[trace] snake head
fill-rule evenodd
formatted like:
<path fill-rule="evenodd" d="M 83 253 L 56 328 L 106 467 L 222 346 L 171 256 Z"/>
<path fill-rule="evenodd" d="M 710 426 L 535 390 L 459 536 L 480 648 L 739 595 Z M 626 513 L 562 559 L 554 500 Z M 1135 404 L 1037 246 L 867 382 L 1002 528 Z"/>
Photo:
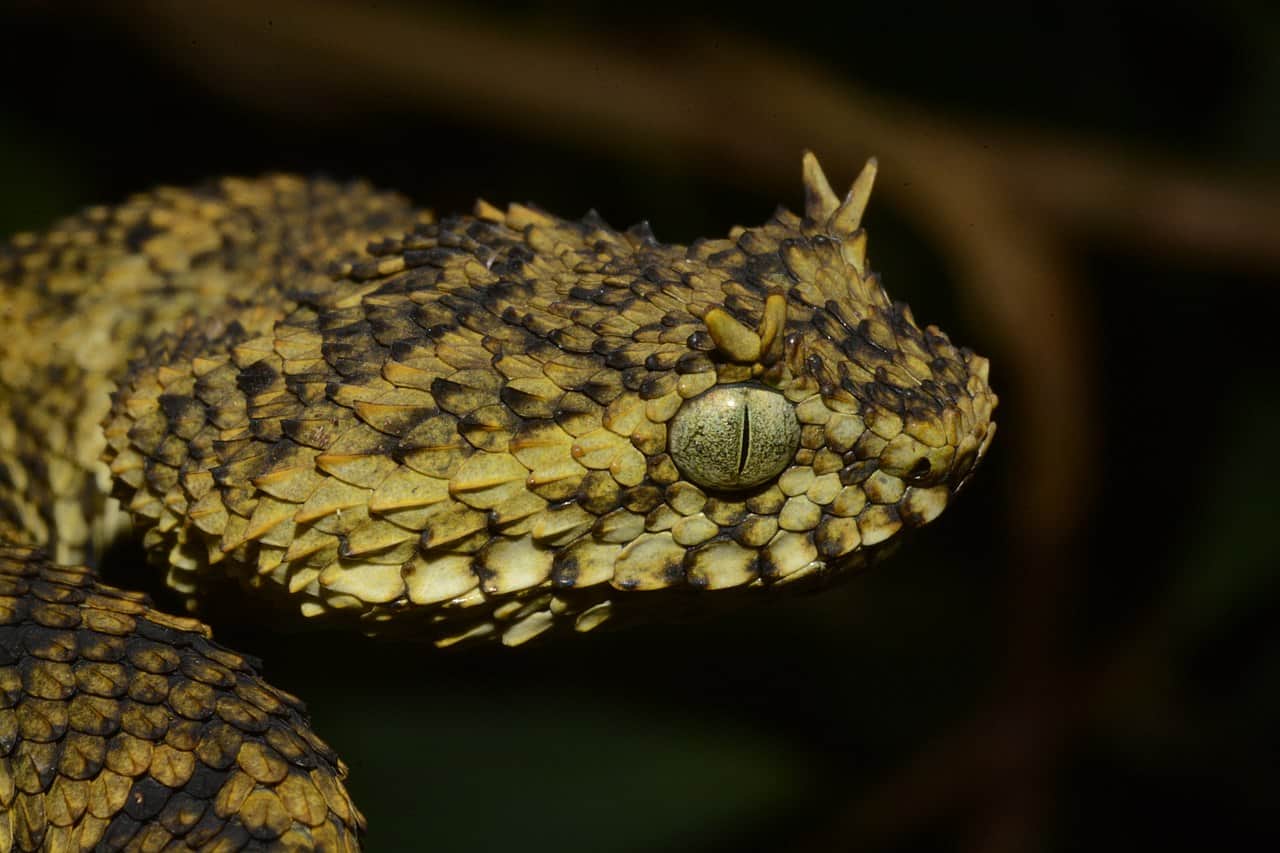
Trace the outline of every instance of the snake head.
<path fill-rule="evenodd" d="M 935 326 L 919 327 L 907 305 L 891 301 L 868 263 L 861 219 L 877 170 L 876 160 L 869 161 L 843 200 L 834 194 L 814 155 L 807 153 L 803 160 L 806 203 L 803 217 L 782 210 L 760 228 L 734 229 L 732 246 L 694 244 L 704 279 L 716 279 L 724 296 L 718 304 L 699 306 L 706 331 L 689 338 L 690 349 L 707 349 L 716 361 L 717 385 L 685 402 L 670 424 L 670 449 L 679 470 L 695 484 L 742 502 L 752 524 L 763 529 L 747 543 L 760 548 L 759 576 L 782 583 L 862 561 L 905 528 L 919 527 L 938 517 L 986 453 L 996 432 L 992 414 L 998 400 L 988 384 L 988 360 L 954 344 Z"/>
<path fill-rule="evenodd" d="M 232 322 L 234 310 L 150 351 L 117 392 L 105 433 L 116 487 L 179 587 L 193 589 L 217 565 L 252 587 L 292 598 L 306 615 L 355 614 L 371 631 L 388 623 L 424 625 L 440 643 L 487 635 L 515 645 L 558 625 L 584 632 L 611 618 L 616 604 L 654 610 L 671 598 L 639 593 L 770 589 L 864 564 L 901 531 L 936 519 L 986 451 L 994 433 L 987 363 L 891 301 L 868 266 L 861 217 L 876 171 L 872 161 L 843 200 L 835 196 L 812 155 L 805 155 L 805 215 L 780 211 L 763 225 L 685 246 L 660 244 L 646 225 L 616 232 L 594 214 L 572 223 L 529 206 L 477 203 L 474 213 L 421 224 L 336 265 L 327 282 L 306 271 L 281 276 L 290 300 L 274 323 Z"/>

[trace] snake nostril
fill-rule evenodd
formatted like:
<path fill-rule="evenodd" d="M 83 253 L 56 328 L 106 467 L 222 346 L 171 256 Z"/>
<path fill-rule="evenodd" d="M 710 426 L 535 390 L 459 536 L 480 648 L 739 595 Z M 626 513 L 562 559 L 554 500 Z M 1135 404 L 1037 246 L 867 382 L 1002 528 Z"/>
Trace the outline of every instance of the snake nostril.
<path fill-rule="evenodd" d="M 908 478 L 915 480 L 921 479 L 928 476 L 931 472 L 931 462 L 926 458 L 921 458 L 914 463 L 908 472 Z"/>

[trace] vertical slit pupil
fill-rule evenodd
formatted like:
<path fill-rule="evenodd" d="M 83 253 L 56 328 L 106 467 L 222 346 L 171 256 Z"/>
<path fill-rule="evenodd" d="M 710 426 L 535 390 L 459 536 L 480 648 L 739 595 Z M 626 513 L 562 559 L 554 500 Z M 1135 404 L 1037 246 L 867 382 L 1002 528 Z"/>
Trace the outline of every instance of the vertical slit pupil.
<path fill-rule="evenodd" d="M 743 410 L 742 431 L 738 464 L 738 473 L 741 474 L 745 469 L 748 457 L 750 440 L 750 417 L 749 406 L 744 403 Z"/>

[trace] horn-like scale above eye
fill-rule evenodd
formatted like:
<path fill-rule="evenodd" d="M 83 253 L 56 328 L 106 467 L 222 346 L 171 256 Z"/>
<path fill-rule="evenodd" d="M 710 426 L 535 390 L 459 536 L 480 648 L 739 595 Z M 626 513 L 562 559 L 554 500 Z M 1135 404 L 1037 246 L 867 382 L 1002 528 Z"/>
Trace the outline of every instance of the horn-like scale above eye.
<path fill-rule="evenodd" d="M 800 426 L 792 403 L 777 391 L 756 384 L 734 384 L 715 387 L 685 402 L 669 425 L 668 450 L 680 471 L 697 485 L 712 490 L 745 490 L 764 483 L 779 475 L 792 460 L 800 442 Z"/>

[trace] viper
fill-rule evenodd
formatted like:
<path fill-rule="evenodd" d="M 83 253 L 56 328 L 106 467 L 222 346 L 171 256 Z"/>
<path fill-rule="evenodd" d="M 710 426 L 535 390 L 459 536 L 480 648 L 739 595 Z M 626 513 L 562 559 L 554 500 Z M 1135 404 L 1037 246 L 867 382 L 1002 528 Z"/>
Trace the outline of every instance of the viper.
<path fill-rule="evenodd" d="M 114 541 L 136 536 L 170 587 L 195 606 L 215 583 L 314 621 L 448 644 L 489 639 L 508 646 L 819 586 L 880 559 L 906 532 L 936 519 L 968 479 L 996 433 L 987 362 L 891 300 L 868 264 L 862 217 L 878 167 L 872 159 L 841 198 L 809 153 L 803 158 L 804 213 L 780 210 L 764 224 L 684 246 L 659 243 L 646 223 L 618 232 L 593 213 L 570 222 L 528 205 L 476 203 L 472 214 L 437 218 L 370 186 L 276 175 L 157 190 L 12 238 L 0 253 L 0 850 L 356 849 L 364 821 L 343 787 L 347 767 L 311 730 L 301 702 L 261 680 L 256 662 L 216 644 L 202 622 L 157 611 L 145 596 L 103 584 L 94 567 Z"/>

